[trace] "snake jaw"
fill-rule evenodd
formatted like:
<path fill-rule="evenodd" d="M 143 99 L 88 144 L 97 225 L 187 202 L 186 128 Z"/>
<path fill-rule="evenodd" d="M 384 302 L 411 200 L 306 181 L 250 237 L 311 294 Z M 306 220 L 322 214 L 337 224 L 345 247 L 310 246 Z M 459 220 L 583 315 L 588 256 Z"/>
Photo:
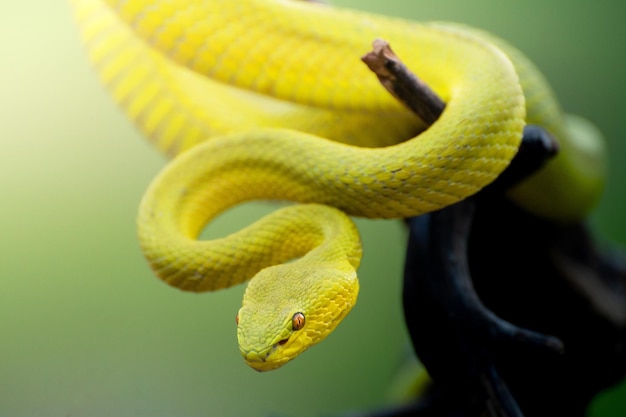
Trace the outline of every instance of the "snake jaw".
<path fill-rule="evenodd" d="M 241 350 L 242 355 L 246 363 L 255 370 L 261 372 L 273 370 L 279 368 L 299 355 L 302 351 L 306 350 L 309 346 L 299 347 L 289 349 L 287 345 L 294 341 L 291 339 L 283 339 L 261 351 L 252 350 L 246 351 Z"/>
<path fill-rule="evenodd" d="M 274 345 L 260 352 L 253 350 L 245 352 L 241 351 L 245 361 L 250 367 L 257 371 L 262 372 L 277 369 L 292 359 L 286 356 L 282 356 L 271 358 L 273 352 L 277 349 L 278 345 Z"/>

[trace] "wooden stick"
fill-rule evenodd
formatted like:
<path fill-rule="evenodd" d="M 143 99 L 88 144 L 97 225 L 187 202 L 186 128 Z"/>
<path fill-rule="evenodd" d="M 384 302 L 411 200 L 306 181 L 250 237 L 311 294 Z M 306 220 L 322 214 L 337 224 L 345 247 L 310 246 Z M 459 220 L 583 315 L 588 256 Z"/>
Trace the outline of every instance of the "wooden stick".
<path fill-rule="evenodd" d="M 430 87 L 409 70 L 392 50 L 388 42 L 377 38 L 373 43 L 373 50 L 365 55 L 361 59 L 376 75 L 381 83 L 392 95 L 416 114 L 428 125 L 432 125 L 439 117 L 445 108 L 445 103 Z"/>

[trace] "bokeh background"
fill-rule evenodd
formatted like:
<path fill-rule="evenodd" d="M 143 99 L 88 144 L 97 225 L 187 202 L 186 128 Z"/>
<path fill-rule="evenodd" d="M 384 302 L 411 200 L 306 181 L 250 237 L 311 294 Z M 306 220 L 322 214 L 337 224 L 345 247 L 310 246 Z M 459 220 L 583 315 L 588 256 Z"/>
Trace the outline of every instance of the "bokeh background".
<path fill-rule="evenodd" d="M 407 338 L 399 304 L 404 232 L 397 221 L 360 221 L 366 254 L 360 274 L 362 289 L 358 306 L 333 335 L 297 360 L 276 372 L 259 374 L 246 367 L 237 350 L 234 319 L 244 289 L 240 287 L 213 294 L 191 295 L 167 287 L 152 276 L 140 254 L 135 236 L 135 211 L 145 187 L 166 161 L 139 136 L 98 83 L 83 54 L 68 3 L 49 0 L 1 1 L 0 13 L 0 416 L 296 416 L 330 415 L 376 407 L 389 403 L 388 387 L 406 351 Z M 626 2 L 615 0 L 527 0 L 523 2 L 448 0 L 335 0 L 335 4 L 422 20 L 454 20 L 488 29 L 523 49 L 544 71 L 568 111 L 587 116 L 606 134 L 610 149 L 610 175 L 606 194 L 590 221 L 602 240 L 626 245 L 626 200 L 624 190 L 626 144 L 621 141 L 626 83 L 626 57 L 624 50 Z M 600 396 L 591 410 L 591 416 L 626 416 L 626 384 Z M 249 205 L 219 224 L 216 234 L 242 226 L 266 208 Z"/>

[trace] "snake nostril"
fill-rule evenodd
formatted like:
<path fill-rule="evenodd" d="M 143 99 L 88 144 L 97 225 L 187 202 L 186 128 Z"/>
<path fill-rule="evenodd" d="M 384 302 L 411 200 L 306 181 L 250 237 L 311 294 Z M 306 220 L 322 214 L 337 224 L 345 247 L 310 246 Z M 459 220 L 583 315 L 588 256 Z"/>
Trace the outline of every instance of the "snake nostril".
<path fill-rule="evenodd" d="M 286 344 L 289 339 L 282 339 L 284 340 L 280 340 L 277 344 L 281 346 L 285 344 Z"/>

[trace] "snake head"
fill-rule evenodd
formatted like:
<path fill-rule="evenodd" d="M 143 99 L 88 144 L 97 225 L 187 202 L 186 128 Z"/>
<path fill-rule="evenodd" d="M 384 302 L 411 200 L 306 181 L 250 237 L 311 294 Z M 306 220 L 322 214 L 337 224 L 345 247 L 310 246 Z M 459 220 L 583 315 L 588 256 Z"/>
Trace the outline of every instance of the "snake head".
<path fill-rule="evenodd" d="M 359 286 L 354 268 L 347 262 L 334 261 L 331 268 L 311 263 L 303 258 L 287 264 L 273 266 L 262 270 L 251 280 L 245 292 L 242 306 L 237 316 L 237 332 L 240 351 L 247 364 L 257 371 L 265 371 L 275 369 L 283 365 L 330 334 L 355 304 Z"/>

